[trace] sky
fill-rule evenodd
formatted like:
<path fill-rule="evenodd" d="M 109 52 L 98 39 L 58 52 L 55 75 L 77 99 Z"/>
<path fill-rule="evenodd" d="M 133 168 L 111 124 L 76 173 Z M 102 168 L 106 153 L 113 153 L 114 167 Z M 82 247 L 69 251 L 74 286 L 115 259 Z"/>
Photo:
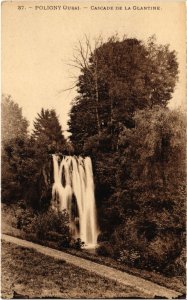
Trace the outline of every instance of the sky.
<path fill-rule="evenodd" d="M 179 81 L 172 99 L 170 103 L 170 107 L 184 107 L 185 99 L 185 2 L 174 1 L 122 2 L 115 1 L 111 2 L 91 2 L 68 2 L 64 1 L 58 2 L 53 1 L 33 2 L 4 2 L 2 6 L 2 93 L 11 95 L 14 101 L 17 102 L 22 109 L 23 115 L 29 120 L 31 131 L 33 121 L 41 110 L 42 107 L 46 109 L 55 109 L 66 136 L 68 114 L 71 107 L 71 103 L 76 95 L 76 90 L 62 91 L 73 86 L 74 79 L 71 77 L 78 76 L 77 70 L 67 65 L 73 57 L 74 50 L 79 40 L 83 41 L 85 33 L 92 40 L 101 34 L 104 39 L 118 33 L 119 37 L 125 34 L 128 38 L 135 37 L 139 39 L 144 40 L 155 34 L 157 38 L 157 42 L 163 44 L 170 44 L 170 50 L 176 50 L 180 69 Z M 159 6 L 161 10 L 140 10 L 144 6 L 148 7 Z M 96 10 L 92 8 L 104 6 L 113 7 L 113 10 Z M 48 9 L 48 6 L 60 6 L 60 9 L 54 10 Z M 72 7 L 79 7 L 79 10 L 75 10 L 67 9 L 67 6 Z M 116 10 L 115 6 L 122 7 L 122 10 Z M 23 9 L 18 9 L 19 5 L 24 6 Z M 132 8 L 136 5 L 136 9 Z"/>

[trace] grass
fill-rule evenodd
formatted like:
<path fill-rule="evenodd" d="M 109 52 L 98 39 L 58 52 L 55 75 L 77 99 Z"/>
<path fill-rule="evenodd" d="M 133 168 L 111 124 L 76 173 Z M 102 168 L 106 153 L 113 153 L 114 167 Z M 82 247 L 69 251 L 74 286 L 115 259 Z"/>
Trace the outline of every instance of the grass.
<path fill-rule="evenodd" d="M 121 285 L 113 281 L 102 278 L 94 274 L 68 264 L 62 260 L 57 260 L 39 253 L 32 249 L 29 249 L 11 244 L 3 241 L 2 246 L 2 298 L 47 298 L 137 298 L 135 297 L 145 298 L 144 294 L 131 287 Z"/>
<path fill-rule="evenodd" d="M 156 272 L 138 269 L 120 263 L 109 257 L 102 257 L 84 250 L 79 251 L 74 249 L 66 249 L 65 251 L 71 254 L 93 261 L 102 264 L 118 269 L 143 278 L 154 282 L 169 288 L 179 291 L 184 294 L 185 292 L 185 278 L 182 277 L 167 277 L 163 275 Z M 3 204 L 2 211 L 2 232 L 10 235 L 33 241 L 33 239 L 25 235 L 25 233 L 15 228 L 16 222 L 14 212 L 16 210 Z M 58 249 L 57 245 L 53 242 L 43 241 L 35 241 L 35 242 L 54 248 Z M 185 273 L 184 276 L 185 277 Z"/>
<path fill-rule="evenodd" d="M 139 269 L 125 265 L 109 257 L 103 257 L 93 253 L 94 252 L 90 253 L 87 251 L 83 250 L 81 251 L 73 249 L 66 249 L 66 252 L 70 253 L 70 254 L 78 256 L 98 263 L 101 264 L 109 266 L 136 276 L 138 276 L 156 283 L 160 285 L 164 286 L 170 289 L 176 290 L 184 294 L 185 294 L 186 290 L 185 281 L 185 273 L 183 278 L 182 276 L 176 277 L 167 277 L 161 274 L 156 272 Z"/>

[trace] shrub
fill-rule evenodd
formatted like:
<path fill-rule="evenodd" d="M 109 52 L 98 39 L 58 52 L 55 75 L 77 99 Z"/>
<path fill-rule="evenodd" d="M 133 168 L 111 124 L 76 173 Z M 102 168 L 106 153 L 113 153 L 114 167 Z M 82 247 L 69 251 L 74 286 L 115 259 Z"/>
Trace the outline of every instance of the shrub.
<path fill-rule="evenodd" d="M 185 281 L 186 277 L 185 274 L 186 258 L 186 248 L 183 248 L 183 249 L 180 254 L 175 260 L 174 262 L 167 266 L 166 267 L 164 270 L 164 273 L 169 276 L 172 274 L 176 276 L 184 276 L 184 283 L 185 285 Z"/>
<path fill-rule="evenodd" d="M 21 207 L 19 207 L 16 211 L 16 215 L 17 223 L 16 225 L 17 229 L 24 230 L 22 231 L 30 232 L 32 231 L 30 227 L 33 224 L 36 217 L 32 209 L 24 209 Z"/>
<path fill-rule="evenodd" d="M 79 250 L 84 247 L 84 245 L 85 243 L 79 238 L 75 239 L 72 239 L 71 242 L 70 247 L 74 249 Z"/>
<path fill-rule="evenodd" d="M 31 209 L 26 209 L 20 206 L 16 213 L 17 221 L 17 228 L 23 230 L 23 237 L 32 241 L 38 242 L 48 246 L 52 245 L 50 246 L 60 249 L 71 247 L 71 248 L 79 250 L 84 246 L 84 242 L 82 242 L 80 238 L 74 239 L 71 235 L 69 225 L 69 219 L 68 215 L 66 211 L 60 212 L 56 212 L 51 209 L 42 213 L 36 213 Z"/>
<path fill-rule="evenodd" d="M 178 273 L 182 274 L 182 269 L 184 273 L 184 264 L 182 258 L 180 260 L 179 257 L 184 243 L 181 232 L 175 228 L 167 228 L 163 229 L 158 227 L 156 223 L 161 221 L 154 218 L 151 222 L 145 218 L 143 223 L 142 219 L 143 217 L 137 214 L 130 218 L 126 219 L 126 221 L 123 225 L 117 227 L 113 234 L 111 236 L 111 242 L 113 246 L 113 257 L 115 258 L 123 264 L 126 264 L 134 267 L 138 267 L 150 270 L 156 270 L 165 274 L 173 275 L 177 274 L 177 265 L 180 270 Z"/>
<path fill-rule="evenodd" d="M 108 242 L 103 242 L 103 244 L 102 242 L 96 250 L 96 253 L 101 256 L 111 256 L 112 258 L 113 254 L 113 250 L 112 245 Z"/>
<path fill-rule="evenodd" d="M 161 233 L 163 234 L 157 236 L 154 240 L 150 242 L 147 248 L 147 249 L 148 250 L 143 253 L 143 257 L 145 261 L 146 266 L 147 266 L 152 269 L 153 268 L 164 272 L 165 268 L 167 268 L 171 265 L 173 264 L 176 259 L 180 254 L 182 246 L 178 236 L 176 234 L 172 233 Z"/>
<path fill-rule="evenodd" d="M 100 232 L 98 236 L 97 242 L 99 243 L 102 242 L 108 241 L 110 238 L 110 236 L 108 232 Z"/>
<path fill-rule="evenodd" d="M 49 210 L 45 212 L 36 214 L 31 209 L 27 209 L 23 210 L 20 209 L 17 216 L 17 228 L 22 229 L 29 238 L 36 241 L 49 241 L 56 242 L 60 248 L 67 247 L 70 245 L 72 239 L 70 234 L 69 225 L 69 221 L 68 216 L 66 212 L 56 212 L 52 210 Z"/>
<path fill-rule="evenodd" d="M 124 249 L 121 251 L 120 252 L 119 256 L 118 261 L 132 266 L 136 266 L 140 264 L 140 260 L 141 256 L 139 252 L 140 251 L 138 251 L 134 249 Z"/>

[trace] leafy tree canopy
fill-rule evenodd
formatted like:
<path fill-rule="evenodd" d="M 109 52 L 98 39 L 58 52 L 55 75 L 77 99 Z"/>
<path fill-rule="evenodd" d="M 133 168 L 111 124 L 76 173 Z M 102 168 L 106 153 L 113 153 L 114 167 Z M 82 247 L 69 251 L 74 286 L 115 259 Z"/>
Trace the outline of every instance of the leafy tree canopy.
<path fill-rule="evenodd" d="M 80 58 L 83 62 L 80 66 L 81 74 L 79 77 L 77 85 L 79 95 L 74 101 L 70 116 L 69 124 L 72 135 L 72 140 L 79 148 L 82 147 L 86 138 L 95 134 L 100 134 L 106 130 L 114 135 L 114 133 L 118 134 L 120 122 L 129 128 L 134 126 L 133 121 L 133 116 L 136 110 L 140 109 L 151 108 L 157 105 L 166 107 L 172 96 L 178 76 L 178 64 L 175 51 L 170 51 L 169 45 L 157 45 L 154 37 L 150 38 L 146 44 L 141 41 L 136 39 L 125 38 L 120 40 L 114 36 L 105 43 L 102 43 L 90 53 L 89 59 L 81 47 L 80 54 Z M 79 121 L 84 119 L 84 123 Z"/>
<path fill-rule="evenodd" d="M 34 128 L 32 136 L 35 140 L 37 144 L 38 145 L 42 148 L 44 152 L 51 152 L 62 151 L 63 147 L 65 143 L 65 139 L 62 133 L 62 129 L 57 116 L 55 110 L 44 110 L 42 107 L 41 113 L 38 114 L 38 116 L 34 122 Z"/>
<path fill-rule="evenodd" d="M 18 105 L 18 104 L 13 101 L 11 96 L 9 95 L 2 95 L 2 103 L 1 107 L 2 111 L 2 141 L 3 143 L 16 138 L 25 138 L 27 135 L 28 131 L 28 121 L 24 118 L 22 114 L 22 110 Z"/>

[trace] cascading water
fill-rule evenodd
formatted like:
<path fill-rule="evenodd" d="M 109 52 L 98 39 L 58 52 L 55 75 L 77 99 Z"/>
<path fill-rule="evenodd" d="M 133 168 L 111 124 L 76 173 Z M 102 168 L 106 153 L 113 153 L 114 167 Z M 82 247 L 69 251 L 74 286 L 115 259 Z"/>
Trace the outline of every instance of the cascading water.
<path fill-rule="evenodd" d="M 59 156 L 53 155 L 54 178 L 54 182 L 52 190 L 52 208 L 60 211 L 67 210 L 70 218 L 70 225 L 73 233 L 75 237 L 79 237 L 85 244 L 85 248 L 95 248 L 97 245 L 97 240 L 98 234 L 96 218 L 96 211 L 94 191 L 94 185 L 91 159 L 88 157 L 85 158 L 72 156 L 64 156 L 60 162 Z"/>

